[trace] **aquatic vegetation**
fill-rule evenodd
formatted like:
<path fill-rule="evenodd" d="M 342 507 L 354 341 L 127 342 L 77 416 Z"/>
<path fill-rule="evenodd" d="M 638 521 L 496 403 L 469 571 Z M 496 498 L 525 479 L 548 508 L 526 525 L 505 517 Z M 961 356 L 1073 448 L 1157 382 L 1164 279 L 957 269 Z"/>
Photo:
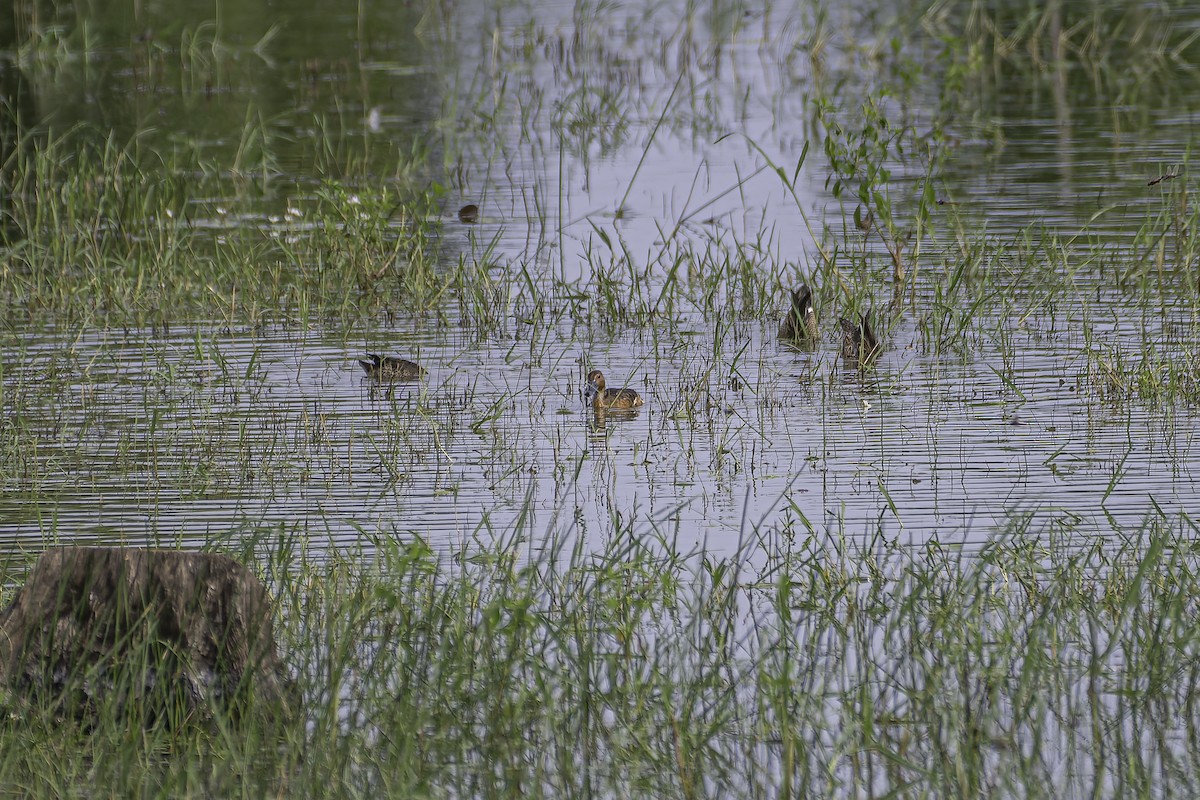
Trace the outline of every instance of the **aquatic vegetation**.
<path fill-rule="evenodd" d="M 757 531 L 735 557 L 677 552 L 659 536 L 625 527 L 597 553 L 559 543 L 531 558 L 532 541 L 520 534 L 445 559 L 418 538 L 376 537 L 366 551 L 310 561 L 288 530 L 261 530 L 242 543 L 243 553 L 258 553 L 277 596 L 289 606 L 276 632 L 305 714 L 297 722 L 261 720 L 242 726 L 136 732 L 106 724 L 120 709 L 101 705 L 95 730 L 35 713 L 0 734 L 24 743 L 4 748 L 0 777 L 39 795 L 94 784 L 97 766 L 114 792 L 141 785 L 176 794 L 233 786 L 258 793 L 320 789 L 325 796 L 416 791 L 457 794 L 516 786 L 535 796 L 630 791 L 685 797 L 700 782 L 731 798 L 786 794 L 800 786 L 826 794 L 867 786 L 880 795 L 896 789 L 943 794 L 1076 794 L 1100 784 L 1188 785 L 1197 757 L 1185 734 L 1187 698 L 1197 690 L 1187 654 L 1196 644 L 1192 598 L 1200 591 L 1188 543 L 1190 521 L 1156 517 L 1118 547 L 1081 543 L 1066 531 L 1015 528 L 970 554 L 939 544 L 913 550 L 877 540 L 861 548 L 788 529 L 761 539 Z"/>
<path fill-rule="evenodd" d="M 1190 184 L 1190 101 L 1175 84 L 1191 70 L 1195 11 L 1169 4 L 1134 20 L 1127 8 L 948 5 L 849 10 L 829 3 L 681 6 L 400 5 L 277 19 L 220 3 L 212 20 L 168 3 L 101 20 L 91 8 L 19 1 L 14 59 L 47 111 L 0 164 L 0 210 L 13 226 L 0 251 L 0 525 L 12 581 L 40 542 L 100 541 L 225 550 L 256 566 L 273 591 L 277 624 L 307 712 L 290 726 L 131 732 L 103 707 L 95 730 L 64 729 L 47 709 L 1 731 L 0 781 L 32 794 L 286 794 L 436 796 L 1082 795 L 1189 792 L 1196 769 L 1189 720 L 1195 567 L 1189 458 L 1198 397 L 1197 214 Z M 421 380 L 364 380 L 394 363 L 385 352 L 416 358 Z M 638 391 L 607 388 L 595 365 Z"/>

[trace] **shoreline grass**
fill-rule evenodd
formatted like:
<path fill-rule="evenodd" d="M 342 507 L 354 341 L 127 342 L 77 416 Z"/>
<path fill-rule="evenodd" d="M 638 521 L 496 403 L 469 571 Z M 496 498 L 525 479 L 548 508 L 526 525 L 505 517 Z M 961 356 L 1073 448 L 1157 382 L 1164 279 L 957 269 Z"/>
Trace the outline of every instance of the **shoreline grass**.
<path fill-rule="evenodd" d="M 1200 590 L 1191 519 L 1154 516 L 1118 546 L 1018 528 L 996 535 L 973 554 L 937 544 L 916 548 L 773 535 L 726 559 L 674 551 L 669 542 L 620 529 L 602 550 L 538 548 L 523 533 L 449 557 L 437 555 L 418 539 L 376 539 L 371 553 L 345 553 L 314 561 L 270 533 L 233 546 L 260 568 L 277 596 L 277 635 L 302 700 L 299 720 L 192 728 L 128 730 L 110 709 L 93 730 L 10 707 L 0 731 L 0 781 L 36 795 L 75 796 L 90 786 L 106 793 L 175 796 L 214 793 L 339 797 L 397 795 L 748 797 L 831 794 L 1043 797 L 1190 791 L 1200 755 L 1191 734 L 1200 632 L 1191 622 Z"/>

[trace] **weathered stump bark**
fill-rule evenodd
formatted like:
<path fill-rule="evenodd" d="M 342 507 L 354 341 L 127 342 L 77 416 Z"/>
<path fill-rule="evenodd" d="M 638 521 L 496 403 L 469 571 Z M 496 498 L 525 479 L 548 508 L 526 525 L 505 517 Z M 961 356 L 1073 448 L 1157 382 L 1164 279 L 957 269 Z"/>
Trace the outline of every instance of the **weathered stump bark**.
<path fill-rule="evenodd" d="M 9 607 L 0 614 L 0 679 L 14 692 L 52 703 L 67 714 L 82 715 L 113 702 L 120 713 L 131 701 L 152 718 L 167 708 L 208 716 L 215 703 L 243 710 L 249 701 L 277 704 L 284 699 L 285 676 L 276 654 L 270 603 L 263 585 L 249 570 L 227 556 L 209 553 L 90 547 L 51 548 L 40 557 Z"/>

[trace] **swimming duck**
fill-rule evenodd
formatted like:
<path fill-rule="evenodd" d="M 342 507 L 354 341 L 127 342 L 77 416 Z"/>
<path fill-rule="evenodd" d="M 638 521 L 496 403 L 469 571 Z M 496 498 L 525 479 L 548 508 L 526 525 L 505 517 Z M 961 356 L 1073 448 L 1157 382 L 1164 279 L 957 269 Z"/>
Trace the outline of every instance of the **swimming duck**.
<path fill-rule="evenodd" d="M 780 337 L 786 339 L 799 339 L 816 340 L 819 335 L 818 324 L 811 289 L 805 284 L 791 292 L 792 304 L 785 316 L 780 328 Z"/>
<path fill-rule="evenodd" d="M 367 354 L 369 360 L 361 360 L 357 361 L 369 378 L 382 381 L 411 380 L 418 379 L 427 374 L 425 370 L 413 362 L 400 358 Z"/>
<path fill-rule="evenodd" d="M 878 356 L 882 349 L 871 325 L 869 312 L 858 316 L 860 321 L 856 322 L 843 318 L 839 320 L 843 333 L 842 355 L 847 361 L 851 361 L 858 365 L 867 366 Z"/>
<path fill-rule="evenodd" d="M 629 388 L 607 389 L 604 374 L 599 370 L 593 370 L 587 374 L 587 385 L 584 398 L 596 409 L 630 409 L 644 405 L 644 401 L 635 390 Z"/>

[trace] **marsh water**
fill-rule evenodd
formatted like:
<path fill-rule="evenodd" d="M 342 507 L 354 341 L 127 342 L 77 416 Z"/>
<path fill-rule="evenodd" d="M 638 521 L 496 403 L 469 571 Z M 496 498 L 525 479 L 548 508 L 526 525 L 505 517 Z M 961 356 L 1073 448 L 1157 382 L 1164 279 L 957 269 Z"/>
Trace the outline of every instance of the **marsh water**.
<path fill-rule="evenodd" d="M 0 537 L 23 548 L 61 539 L 192 544 L 257 535 L 294 537 L 314 548 L 355 548 L 377 536 L 419 537 L 447 551 L 522 530 L 539 543 L 570 536 L 594 543 L 626 532 L 722 553 L 750 539 L 814 536 L 974 545 L 1001 529 L 1061 530 L 1084 541 L 1131 535 L 1149 514 L 1196 511 L 1197 409 L 1185 393 L 1137 391 L 1144 365 L 1190 363 L 1196 354 L 1193 274 L 1179 262 L 1168 225 L 1147 238 L 1146 221 L 1180 206 L 1196 112 L 1167 79 L 1141 90 L 1118 58 L 1114 79 L 1012 58 L 955 114 L 945 115 L 938 18 L 912 19 L 907 5 L 721 4 L 477 4 L 438 16 L 403 4 L 327 4 L 299 15 L 248 2 L 204 7 L 154 1 L 120 13 L 41 20 L 51 35 L 86 43 L 83 57 L 46 65 L 12 45 L 35 101 L 41 136 L 87 127 L 170 161 L 172 151 L 199 150 L 215 165 L 219 196 L 181 187 L 183 213 L 218 253 L 230 236 L 282 241 L 308 236 L 321 187 L 340 181 L 346 194 L 414 183 L 397 165 L 418 151 L 428 166 L 416 183 L 438 185 L 438 258 L 479 266 L 492 317 L 484 325 L 449 294 L 437 309 L 326 322 L 284 309 L 261 318 L 182 319 L 160 309 L 153 324 L 9 318 L 0 341 L 5 441 Z M 896 230 L 912 226 L 923 191 L 933 197 L 910 288 L 896 303 L 887 239 L 855 225 L 855 185 L 837 187 L 838 164 L 823 142 L 833 118 L 845 122 L 848 144 L 880 148 L 880 118 L 919 137 L 945 119 L 940 156 L 880 149 Z M 873 308 L 886 348 L 872 369 L 842 362 L 837 316 Z M 812 349 L 778 340 L 789 287 L 816 286 L 823 337 Z M 595 415 L 583 403 L 583 374 L 595 367 L 647 398 L 638 413 Z M 413 358 L 429 370 L 422 381 L 375 385 L 355 361 L 369 351 Z M 1164 286 L 1159 304 L 1129 302 L 1130 273 Z M 749 296 L 730 290 L 743 270 L 766 277 L 769 293 Z M 338 173 L 336 153 L 353 148 L 364 166 L 355 181 Z M 460 223 L 457 208 L 478 203 L 479 223 Z M 1197 17 L 1173 20 L 1176 31 L 1194 29 Z M 866 97 L 876 104 L 874 123 L 863 122 Z"/>

